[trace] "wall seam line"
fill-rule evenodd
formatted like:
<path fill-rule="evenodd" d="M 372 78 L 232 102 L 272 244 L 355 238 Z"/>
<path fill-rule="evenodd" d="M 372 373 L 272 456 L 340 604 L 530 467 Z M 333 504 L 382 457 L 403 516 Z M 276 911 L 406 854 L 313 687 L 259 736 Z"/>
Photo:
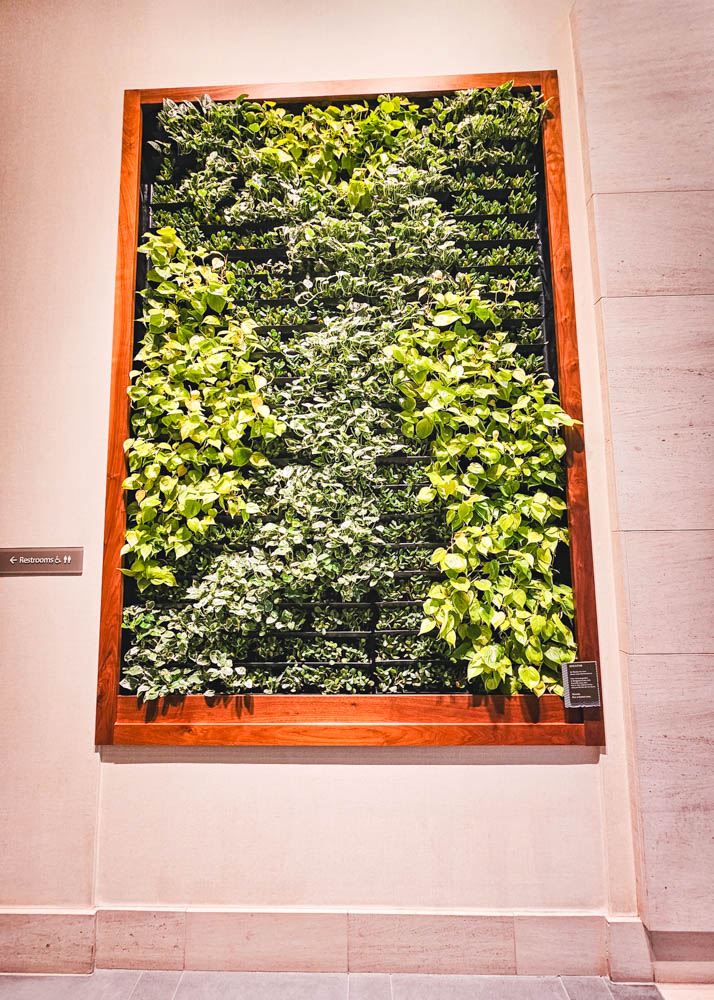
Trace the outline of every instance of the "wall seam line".
<path fill-rule="evenodd" d="M 616 299 L 647 298 L 649 297 L 658 298 L 688 299 L 694 296 L 714 298 L 714 292 L 697 292 L 687 293 L 666 292 L 662 293 L 637 293 L 630 295 L 601 295 L 595 304 L 603 299 Z"/>
<path fill-rule="evenodd" d="M 616 191 L 591 191 L 591 197 L 604 196 L 626 196 L 642 194 L 680 194 L 697 193 L 714 194 L 714 188 L 678 188 L 674 189 L 639 189 Z"/>
<path fill-rule="evenodd" d="M 702 292 L 692 291 L 684 293 L 663 292 L 649 291 L 641 291 L 627 294 L 621 294 L 617 295 L 609 294 L 601 294 L 598 298 L 594 300 L 593 305 L 596 306 L 602 299 L 627 299 L 650 298 L 683 298 L 687 299 L 697 297 L 712 297 L 712 292 Z"/>
<path fill-rule="evenodd" d="M 96 796 L 93 853 L 91 880 L 91 891 L 90 896 L 91 904 L 95 909 L 95 947 L 96 945 L 96 931 L 98 918 L 96 912 L 98 908 L 97 893 L 97 885 L 99 869 L 100 837 L 103 770 L 100 749 L 95 747 L 94 751 L 97 755 L 97 762 L 98 772 L 96 784 Z"/>

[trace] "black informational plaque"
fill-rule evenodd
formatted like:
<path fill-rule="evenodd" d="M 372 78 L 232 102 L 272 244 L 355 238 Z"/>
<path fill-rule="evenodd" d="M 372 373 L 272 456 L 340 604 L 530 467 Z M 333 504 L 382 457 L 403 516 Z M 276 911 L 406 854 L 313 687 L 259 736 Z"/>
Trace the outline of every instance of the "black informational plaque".
<path fill-rule="evenodd" d="M 563 664 L 563 682 L 565 707 L 570 708 L 580 708 L 599 707 L 601 704 L 597 665 L 596 661 L 577 661 Z"/>

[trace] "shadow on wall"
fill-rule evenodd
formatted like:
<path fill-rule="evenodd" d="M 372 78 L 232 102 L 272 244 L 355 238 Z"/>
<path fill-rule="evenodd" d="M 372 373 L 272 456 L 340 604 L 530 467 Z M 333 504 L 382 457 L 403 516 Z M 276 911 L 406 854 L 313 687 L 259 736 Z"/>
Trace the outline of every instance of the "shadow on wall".
<path fill-rule="evenodd" d="M 102 763 L 120 764 L 185 763 L 313 764 L 378 765 L 440 765 L 444 766 L 463 765 L 548 765 L 598 764 L 601 748 L 580 746 L 506 747 L 307 747 L 252 746 L 222 747 L 135 747 L 107 746 L 100 749 Z"/>

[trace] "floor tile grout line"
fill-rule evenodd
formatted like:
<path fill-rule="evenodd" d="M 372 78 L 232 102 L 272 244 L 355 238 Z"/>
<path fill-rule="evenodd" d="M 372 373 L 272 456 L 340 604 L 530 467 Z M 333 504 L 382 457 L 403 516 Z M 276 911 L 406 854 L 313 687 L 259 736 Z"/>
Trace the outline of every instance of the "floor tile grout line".
<path fill-rule="evenodd" d="M 149 971 L 156 971 L 161 974 L 162 972 L 179 971 L 180 974 L 172 993 L 168 1000 L 175 1000 L 177 993 L 183 977 L 183 970 L 135 970 L 140 972 L 133 989 L 126 1000 L 132 1000 L 134 997 L 140 985 L 144 975 Z"/>
<path fill-rule="evenodd" d="M 142 978 L 144 974 L 144 970 L 138 970 L 139 974 L 133 987 L 128 997 L 128 1000 L 132 1000 L 137 990 Z"/>
<path fill-rule="evenodd" d="M 606 976 L 583 976 L 567 977 L 556 975 L 539 976 L 515 975 L 492 976 L 488 975 L 466 976 L 434 973 L 435 978 L 445 980 L 469 978 L 495 980 L 510 985 L 525 980 L 535 984 L 552 985 L 557 983 L 560 987 L 563 1000 L 573 1000 L 574 994 L 571 994 L 564 979 L 596 981 L 604 986 L 605 992 L 612 1000 L 619 1000 L 630 995 L 629 990 L 642 991 L 653 1000 L 664 1000 L 658 988 L 658 984 L 653 982 L 641 983 L 614 983 Z M 100 974 L 118 971 L 124 974 L 130 972 L 139 973 L 126 999 L 131 1000 L 137 995 L 144 976 L 155 974 L 162 976 L 178 973 L 178 979 L 169 1000 L 175 1000 L 185 974 L 184 970 L 148 970 L 127 969 L 123 970 L 97 970 Z M 395 974 L 387 973 L 390 1000 L 394 1000 L 395 996 L 394 984 Z M 316 979 L 333 979 L 334 974 L 322 974 L 308 973 L 305 978 Z M 338 978 L 345 979 L 348 998 L 350 986 L 350 974 L 338 973 Z M 218 969 L 214 972 L 206 971 L 201 974 L 211 979 L 220 977 L 222 973 Z M 61 976 L 62 979 L 86 982 L 87 976 Z M 101 990 L 101 984 L 95 981 L 95 985 L 100 986 L 101 994 L 91 993 L 93 1000 L 99 1000 L 100 996 L 105 996 L 106 985 Z M 40 980 L 55 979 L 53 975 L 47 976 L 31 976 L 23 977 L 32 980 Z M 257 973 L 238 973 L 239 978 L 246 974 L 249 978 Z M 430 974 L 417 977 L 428 979 Z M 282 974 L 277 973 L 278 981 L 282 978 Z M 0 984 L 5 977 L 0 974 Z M 12 973 L 7 973 L 8 978 L 12 978 Z"/>
<path fill-rule="evenodd" d="M 557 981 L 561 989 L 566 1000 L 572 1000 L 568 991 L 564 983 L 561 976 L 557 976 Z"/>
<path fill-rule="evenodd" d="M 184 975 L 185 969 L 185 962 L 184 964 L 184 968 L 180 970 L 180 974 L 173 992 L 169 1000 L 175 1000 Z"/>

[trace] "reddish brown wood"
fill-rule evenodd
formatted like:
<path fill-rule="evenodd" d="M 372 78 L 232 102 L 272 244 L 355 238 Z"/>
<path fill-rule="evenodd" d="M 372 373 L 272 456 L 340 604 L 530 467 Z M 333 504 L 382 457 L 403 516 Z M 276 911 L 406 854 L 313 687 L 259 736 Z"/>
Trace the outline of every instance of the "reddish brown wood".
<path fill-rule="evenodd" d="M 492 746 L 517 745 L 585 745 L 585 731 L 582 725 L 571 726 L 545 723 L 538 725 L 509 725 L 409 724 L 344 723 L 330 724 L 273 723 L 266 725 L 247 723 L 239 724 L 201 724 L 137 725 L 117 723 L 114 729 L 114 743 L 120 745 L 214 746 L 237 745 L 260 745 L 367 746 L 382 745 L 423 746 L 488 745 Z"/>
<path fill-rule="evenodd" d="M 316 696 L 264 695 L 214 699 L 193 696 L 140 706 L 135 698 L 118 695 L 123 580 L 119 568 L 125 527 L 123 442 L 128 434 L 128 400 L 126 392 L 131 365 L 141 139 L 141 104 L 160 102 L 165 96 L 175 101 L 199 99 L 205 92 L 217 100 L 234 99 L 243 93 L 254 99 L 299 100 L 374 96 L 382 93 L 428 95 L 463 89 L 497 86 L 512 79 L 516 86 L 541 86 L 551 104 L 544 128 L 544 150 L 561 392 L 565 410 L 582 420 L 557 74 L 550 72 L 435 77 L 127 91 L 125 97 L 110 424 L 97 709 L 97 743 L 147 745 L 309 744 L 314 745 L 516 745 L 601 745 L 604 741 L 601 713 L 590 710 L 583 725 L 581 713 L 566 711 L 560 698 L 523 696 L 415 695 Z M 581 659 L 599 659 L 583 434 L 579 427 L 569 439 L 568 494 L 577 627 Z"/>
<path fill-rule="evenodd" d="M 551 694 L 539 699 L 532 695 L 505 696 L 501 695 L 435 694 L 295 695 L 243 694 L 239 695 L 206 697 L 201 695 L 175 696 L 141 704 L 135 696 L 124 695 L 119 698 L 117 722 L 126 724 L 153 723 L 157 725 L 211 723 L 257 723 L 264 724 L 280 722 L 323 723 L 392 723 L 415 724 L 439 722 L 446 724 L 518 724 L 567 723 L 580 720 L 580 712 L 569 713 L 564 707 L 562 699 Z"/>
<path fill-rule="evenodd" d="M 132 356 L 135 280 L 138 233 L 141 136 L 141 107 L 139 91 L 126 91 L 124 103 L 114 321 L 105 517 L 96 725 L 96 744 L 113 743 L 113 731 L 116 714 L 120 667 L 121 627 L 123 589 L 120 569 L 125 530 L 125 508 L 122 484 L 126 475 L 123 444 L 128 435 L 129 401 L 127 391 Z"/>
<path fill-rule="evenodd" d="M 583 725 L 568 720 L 580 713 L 568 713 L 559 697 L 546 696 L 540 700 L 532 696 L 412 695 L 336 695 L 332 696 L 288 695 L 255 695 L 207 699 L 197 695 L 142 705 L 133 697 L 121 696 L 115 734 L 115 743 L 154 745 L 247 745 L 270 744 L 297 745 L 544 745 L 583 745 L 586 739 Z"/>
<path fill-rule="evenodd" d="M 495 87 L 512 80 L 515 86 L 540 86 L 542 75 L 540 71 L 511 73 L 495 73 L 417 78 L 410 77 L 360 80 L 254 84 L 227 86 L 146 89 L 140 91 L 142 103 L 160 103 L 165 97 L 177 102 L 199 100 L 205 93 L 215 100 L 234 100 L 243 94 L 253 99 L 292 101 L 373 97 L 383 94 L 401 94 L 417 96 L 430 96 L 456 90 Z"/>
<path fill-rule="evenodd" d="M 543 139 L 548 227 L 551 252 L 551 263 L 560 397 L 563 408 L 578 421 L 582 421 L 582 407 L 567 201 L 558 82 L 555 70 L 542 73 L 542 94 L 549 102 L 543 129 Z M 578 425 L 567 432 L 567 496 L 571 562 L 579 659 L 599 661 L 599 646 L 584 435 L 582 425 Z M 588 745 L 605 745 L 602 709 L 585 709 L 585 728 Z"/>

